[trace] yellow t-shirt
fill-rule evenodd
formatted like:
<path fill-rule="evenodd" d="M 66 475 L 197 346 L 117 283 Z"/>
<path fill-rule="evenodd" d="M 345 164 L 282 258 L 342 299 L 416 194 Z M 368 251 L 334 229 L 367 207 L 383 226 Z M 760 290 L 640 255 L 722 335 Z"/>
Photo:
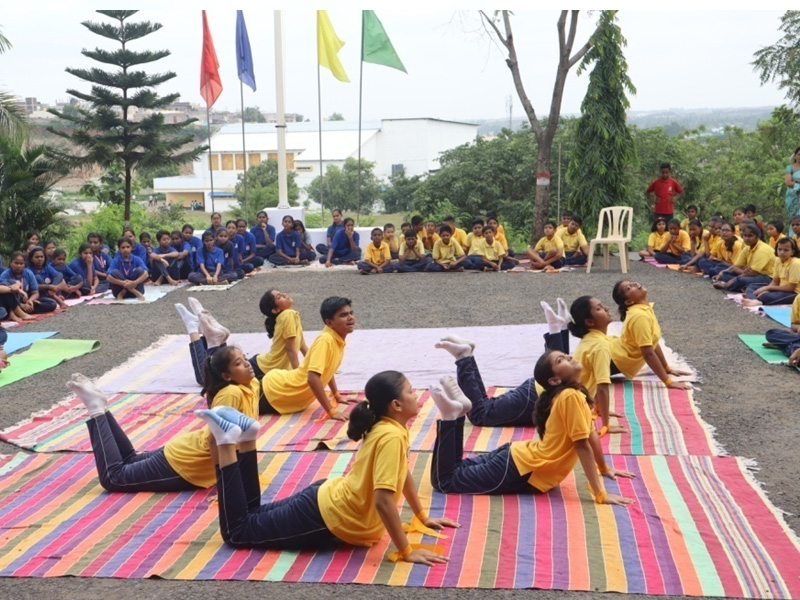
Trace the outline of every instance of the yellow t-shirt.
<path fill-rule="evenodd" d="M 732 264 L 737 261 L 742 249 L 743 243 L 741 239 L 736 239 L 734 243 L 731 252 L 727 250 L 724 239 L 721 236 L 712 250 L 712 255 L 727 263 Z"/>
<path fill-rule="evenodd" d="M 365 260 L 370 262 L 375 265 L 382 266 L 391 260 L 390 247 L 386 242 L 382 241 L 379 247 L 375 247 L 374 243 L 371 240 L 365 251 Z"/>
<path fill-rule="evenodd" d="M 714 250 L 717 245 L 722 238 L 718 235 L 713 235 L 709 234 L 707 241 L 707 249 L 708 255 L 713 255 Z"/>
<path fill-rule="evenodd" d="M 568 228 L 564 228 L 559 232 L 558 230 L 556 234 L 562 240 L 564 252 L 574 252 L 584 246 L 588 245 L 587 241 L 580 228 L 573 234 L 569 233 Z"/>
<path fill-rule="evenodd" d="M 588 391 L 591 396 L 595 396 L 598 384 L 611 383 L 611 371 L 610 366 L 612 361 L 609 336 L 597 330 L 590 329 L 588 333 L 582 338 L 574 353 L 574 358 L 582 364 L 583 368 L 581 375 L 580 382 Z"/>
<path fill-rule="evenodd" d="M 304 343 L 302 324 L 299 313 L 291 308 L 280 312 L 277 316 L 271 346 L 269 352 L 259 354 L 256 358 L 258 366 L 262 372 L 266 373 L 274 369 L 291 369 L 292 367 L 285 349 L 285 339 L 295 338 L 295 347 L 298 352 Z"/>
<path fill-rule="evenodd" d="M 416 243 L 414 247 L 418 253 L 424 256 L 425 252 L 425 249 L 421 240 L 418 237 Z M 407 252 L 408 248 L 406 244 L 405 239 L 401 244 L 399 250 L 399 254 L 401 258 Z M 412 257 L 408 259 L 410 260 L 414 259 L 415 261 L 416 257 Z"/>
<path fill-rule="evenodd" d="M 558 234 L 562 231 L 563 231 L 567 229 L 567 226 L 563 225 L 564 224 L 559 224 L 556 229 L 556 234 Z"/>
<path fill-rule="evenodd" d="M 786 236 L 782 235 L 782 234 L 777 237 L 778 238 L 769 237 L 768 239 L 768 243 L 771 248 L 775 249 L 778 241 Z"/>
<path fill-rule="evenodd" d="M 210 432 L 207 426 L 197 430 L 177 435 L 166 444 L 164 448 L 165 457 L 170 465 L 183 479 L 200 488 L 209 488 L 217 483 L 214 464 L 210 455 L 209 442 Z M 227 386 L 217 393 L 212 403 L 212 407 L 221 406 L 229 406 L 254 419 L 258 419 L 259 381 L 254 378 L 249 385 L 238 385 L 232 384 Z"/>
<path fill-rule="evenodd" d="M 648 238 L 647 246 L 652 249 L 656 251 L 661 251 L 661 249 L 664 245 L 669 237 L 670 234 L 666 231 L 660 234 L 656 231 L 651 233 Z"/>
<path fill-rule="evenodd" d="M 688 216 L 681 221 L 680 226 L 681 229 L 688 233 L 689 231 L 689 220 Z"/>
<path fill-rule="evenodd" d="M 434 244 L 432 257 L 434 261 L 437 261 L 449 264 L 453 262 L 458 258 L 464 256 L 464 251 L 460 244 L 451 237 L 450 243 L 446 244 L 440 239 Z"/>
<path fill-rule="evenodd" d="M 690 243 L 694 243 L 694 253 L 704 252 L 704 244 L 703 239 L 706 234 L 708 234 L 708 230 L 703 230 L 701 235 L 699 238 L 695 238 L 690 235 Z"/>
<path fill-rule="evenodd" d="M 392 237 L 391 239 L 384 237 L 384 243 L 387 243 L 389 246 L 390 252 L 397 253 L 399 250 L 399 243 L 397 237 Z"/>
<path fill-rule="evenodd" d="M 467 240 L 467 235 L 466 231 L 460 228 L 455 227 L 452 236 L 462 247 L 465 251 L 468 247 Z"/>
<path fill-rule="evenodd" d="M 545 236 L 539 239 L 533 250 L 539 252 L 544 252 L 546 253 L 552 250 L 560 250 L 563 256 L 564 244 L 561 238 L 557 235 L 553 235 L 552 239 L 549 239 Z"/>
<path fill-rule="evenodd" d="M 296 413 L 306 409 L 316 398 L 307 381 L 309 372 L 319 373 L 324 387 L 328 384 L 341 364 L 346 342 L 331 327 L 325 326 L 319 336 L 315 339 L 298 368 L 292 370 L 274 369 L 265 375 L 261 383 L 264 394 L 270 405 L 280 414 Z"/>
<path fill-rule="evenodd" d="M 426 250 L 431 251 L 436 243 L 440 238 L 439 234 L 435 232 L 430 237 L 426 235 L 421 236 L 421 240 L 425 249 Z"/>
<path fill-rule="evenodd" d="M 470 253 L 473 255 L 480 255 L 492 261 L 498 261 L 505 253 L 505 252 L 501 244 L 495 239 L 491 245 L 488 244 L 485 238 L 473 246 L 475 251 Z"/>
<path fill-rule="evenodd" d="M 753 248 L 745 244 L 736 260 L 735 265 L 743 268 L 748 267 L 761 274 L 768 275 L 772 275 L 774 267 L 774 263 L 777 258 L 772 248 L 765 242 L 759 240 Z"/>
<path fill-rule="evenodd" d="M 572 470 L 579 459 L 573 442 L 589 438 L 593 427 L 593 418 L 584 393 L 572 388 L 566 388 L 560 392 L 552 402 L 550 414 L 547 419 L 544 438 L 511 443 L 510 451 L 516 467 L 521 475 L 530 474 L 528 482 L 542 492 L 547 492 L 565 479 Z"/>
<path fill-rule="evenodd" d="M 791 310 L 790 319 L 791 324 L 800 324 L 800 295 L 798 295 L 793 302 Z"/>
<path fill-rule="evenodd" d="M 798 284 L 800 284 L 800 259 L 791 256 L 786 262 L 781 262 L 776 258 L 772 277 L 779 281 L 778 285 L 782 286 L 791 284 L 794 285 L 794 291 L 798 291 Z"/>
<path fill-rule="evenodd" d="M 471 232 L 466 236 L 466 245 L 469 255 L 473 255 L 477 253 L 473 250 L 475 249 L 475 244 L 483 239 L 483 236 L 477 236 Z"/>
<path fill-rule="evenodd" d="M 691 248 L 690 235 L 685 231 L 681 230 L 678 234 L 678 238 L 675 242 L 671 243 L 667 250 L 667 253 L 679 256 L 685 252 L 689 252 Z M 667 234 L 663 241 L 662 246 L 669 241 L 671 241 L 671 234 L 667 233 Z"/>
<path fill-rule="evenodd" d="M 506 252 L 507 254 L 508 247 L 508 243 L 506 238 L 504 234 L 500 233 L 499 229 L 495 233 L 495 240 L 498 241 Z"/>
<path fill-rule="evenodd" d="M 641 347 L 648 346 L 655 348 L 659 343 L 661 335 L 660 327 L 651 304 L 636 304 L 628 308 L 620 337 L 609 337 L 612 362 L 629 379 L 637 375 L 644 365 L 645 361 L 642 354 Z"/>
<path fill-rule="evenodd" d="M 409 448 L 409 436 L 407 428 L 390 418 L 382 417 L 366 435 L 357 452 L 352 468 L 345 476 L 327 480 L 321 486 L 318 493 L 318 505 L 323 520 L 328 529 L 338 538 L 349 544 L 360 546 L 369 546 L 379 541 L 384 535 L 385 527 L 375 507 L 374 492 L 380 489 L 393 492 L 395 505 L 399 502 L 408 473 L 407 455 Z"/>

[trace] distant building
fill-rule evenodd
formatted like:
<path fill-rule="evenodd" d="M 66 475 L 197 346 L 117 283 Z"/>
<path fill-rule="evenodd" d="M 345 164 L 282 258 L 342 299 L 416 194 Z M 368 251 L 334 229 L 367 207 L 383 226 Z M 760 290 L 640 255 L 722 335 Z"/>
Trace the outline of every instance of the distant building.
<path fill-rule="evenodd" d="M 426 118 L 384 119 L 378 122 L 362 123 L 361 146 L 362 158 L 375 163 L 374 173 L 384 180 L 402 168 L 408 176 L 429 174 L 440 169 L 439 156 L 443 151 L 474 141 L 477 134 L 477 124 Z M 242 152 L 242 138 L 241 123 L 222 126 L 211 138 L 211 152 L 193 164 L 193 175 L 158 178 L 154 179 L 154 192 L 165 193 L 167 202 L 187 206 L 200 205 L 210 212 L 211 174 L 213 170 L 215 209 L 224 210 L 237 203 L 232 196 L 238 177 L 245 167 L 245 158 Z M 287 168 L 295 172 L 297 185 L 304 189 L 320 172 L 320 155 L 318 123 L 288 123 L 286 136 Z M 348 157 L 356 158 L 358 154 L 358 123 L 345 121 L 327 121 L 323 123 L 322 146 L 322 166 L 324 170 L 331 165 L 342 166 Z M 277 135 L 275 124 L 246 123 L 247 167 L 257 166 L 264 160 L 277 159 Z"/>

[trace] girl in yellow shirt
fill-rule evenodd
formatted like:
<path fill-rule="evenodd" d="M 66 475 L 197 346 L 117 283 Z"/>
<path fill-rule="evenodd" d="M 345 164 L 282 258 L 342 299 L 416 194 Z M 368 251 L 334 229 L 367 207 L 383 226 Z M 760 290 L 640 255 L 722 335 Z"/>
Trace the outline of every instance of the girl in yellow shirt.
<path fill-rule="evenodd" d="M 680 227 L 680 222 L 676 219 L 671 219 L 667 225 L 668 234 L 664 240 L 662 245 L 655 254 L 656 261 L 662 264 L 681 264 L 689 261 L 691 257 L 691 246 L 690 235 Z"/>
<path fill-rule="evenodd" d="M 647 297 L 647 289 L 637 282 L 629 280 L 623 280 L 614 285 L 612 296 L 618 307 L 623 326 L 622 332 L 618 338 L 610 338 L 611 359 L 622 374 L 631 379 L 636 376 L 646 363 L 668 388 L 691 389 L 691 384 L 673 381 L 670 375 L 683 376 L 691 373 L 671 368 L 667 363 L 660 345 L 661 329 L 650 302 Z"/>
<path fill-rule="evenodd" d="M 148 453 L 137 453 L 126 435 L 106 407 L 107 397 L 99 388 L 83 375 L 75 374 L 67 385 L 83 402 L 90 417 L 87 423 L 100 483 L 109 492 L 162 492 L 188 490 L 211 487 L 217 481 L 209 447 L 209 429 L 205 428 L 177 435 L 162 448 Z M 208 359 L 206 366 L 208 386 L 203 390 L 210 407 L 231 406 L 254 420 L 258 415 L 258 382 L 254 379 L 252 368 L 241 350 L 232 346 L 221 348 Z"/>
<path fill-rule="evenodd" d="M 733 265 L 718 273 L 714 278 L 713 287 L 720 289 L 725 289 L 732 292 L 741 292 L 748 286 L 752 284 L 768 285 L 771 281 L 774 268 L 775 256 L 774 250 L 766 243 L 761 240 L 762 230 L 754 221 L 743 221 L 740 226 L 744 245 Z"/>
<path fill-rule="evenodd" d="M 701 269 L 707 275 L 712 278 L 731 266 L 737 259 L 743 245 L 742 241 L 734 235 L 734 230 L 732 225 L 725 221 L 719 222 L 719 240 L 711 247 L 711 254 L 708 260 L 701 260 Z"/>
<path fill-rule="evenodd" d="M 797 295 L 798 285 L 800 285 L 800 259 L 796 258 L 797 252 L 797 245 L 794 239 L 788 238 L 781 238 L 777 243 L 776 249 L 777 257 L 771 282 L 767 285 L 751 284 L 745 290 L 746 299 L 741 302 L 745 306 L 776 305 L 792 304 Z"/>
<path fill-rule="evenodd" d="M 545 493 L 559 484 L 571 473 L 576 463 L 580 461 L 597 503 L 629 505 L 633 500 L 606 493 L 597 470 L 607 478 L 634 477 L 632 473 L 611 468 L 605 462 L 591 412 L 592 401 L 580 383 L 581 363 L 557 350 L 547 351 L 538 361 L 534 370 L 534 379 L 544 390 L 537 401 L 535 415 L 539 439 L 505 444 L 489 453 L 472 458 L 463 459 L 463 416 L 470 408 L 470 401 L 462 394 L 432 395 L 441 413 L 441 420 L 437 421 L 437 437 L 434 449 L 431 477 L 432 486 L 442 493 L 485 494 Z"/>
<path fill-rule="evenodd" d="M 659 217 L 654 222 L 651 228 L 651 234 L 649 235 L 646 249 L 640 251 L 639 253 L 641 260 L 650 257 L 655 257 L 655 254 L 660 251 L 669 237 L 669 233 L 667 231 L 667 224 L 665 218 Z"/>
<path fill-rule="evenodd" d="M 261 312 L 265 317 L 265 327 L 268 337 L 273 341 L 269 351 L 250 358 L 257 379 L 261 380 L 266 373 L 273 369 L 295 369 L 300 365 L 299 353 L 306 354 L 308 350 L 303 334 L 303 329 L 299 313 L 293 309 L 293 299 L 287 294 L 278 290 L 270 289 L 262 296 L 259 306 Z"/>
<path fill-rule="evenodd" d="M 293 496 L 261 506 L 255 441 L 259 423 L 233 411 L 202 410 L 195 413 L 206 421 L 215 438 L 219 465 L 217 471 L 221 536 L 225 542 L 237 548 L 311 549 L 344 543 L 368 547 L 380 540 L 387 530 L 398 551 L 397 556 L 404 561 L 429 565 L 447 562 L 447 558 L 429 550 L 410 545 L 397 511 L 398 500 L 403 495 L 419 521 L 429 528 L 458 527 L 457 523 L 447 518 L 431 518 L 425 514 L 407 464 L 408 440 L 407 422 L 418 413 L 417 398 L 404 374 L 394 371 L 385 371 L 373 376 L 365 386 L 366 400 L 353 409 L 347 435 L 354 440 L 363 440 L 350 471 L 344 476 L 313 484 Z"/>

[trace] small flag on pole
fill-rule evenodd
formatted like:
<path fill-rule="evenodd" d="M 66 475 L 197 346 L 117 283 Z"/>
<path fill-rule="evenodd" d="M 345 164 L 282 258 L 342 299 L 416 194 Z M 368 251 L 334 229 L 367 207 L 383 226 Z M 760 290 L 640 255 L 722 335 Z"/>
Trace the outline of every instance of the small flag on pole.
<path fill-rule="evenodd" d="M 236 34 L 236 47 L 238 75 L 241 81 L 256 92 L 256 87 L 252 54 L 247 30 L 242 9 L 237 11 Z"/>
<path fill-rule="evenodd" d="M 406 69 L 396 52 L 382 24 L 373 10 L 362 10 L 362 61 L 382 65 L 400 70 L 407 73 Z"/>
<path fill-rule="evenodd" d="M 338 37 L 325 10 L 317 10 L 317 27 L 318 59 L 319 65 L 328 68 L 337 79 L 344 82 L 349 82 L 349 79 L 338 57 L 338 52 L 344 44 Z"/>
<path fill-rule="evenodd" d="M 200 87 L 201 95 L 209 108 L 213 105 L 223 90 L 219 72 L 219 65 L 207 19 L 205 10 L 202 11 L 203 27 L 203 44 L 201 64 L 201 83 Z"/>

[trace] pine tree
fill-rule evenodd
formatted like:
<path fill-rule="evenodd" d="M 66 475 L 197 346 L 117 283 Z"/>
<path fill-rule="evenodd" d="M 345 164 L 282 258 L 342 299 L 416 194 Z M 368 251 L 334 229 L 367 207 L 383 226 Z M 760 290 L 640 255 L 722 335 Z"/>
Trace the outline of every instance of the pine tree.
<path fill-rule="evenodd" d="M 626 168 L 636 161 L 636 151 L 631 132 L 626 123 L 626 111 L 630 106 L 626 91 L 634 95 L 636 91 L 627 73 L 627 62 L 622 50 L 627 44 L 616 21 L 616 11 L 601 12 L 597 29 L 591 40 L 591 47 L 584 57 L 578 70 L 579 74 L 594 63 L 581 109 L 582 114 L 577 125 L 574 154 L 568 168 L 567 179 L 570 185 L 569 203 L 571 208 L 582 216 L 585 224 L 591 227 L 596 223 L 601 208 L 610 206 L 631 205 L 631 190 L 626 177 Z"/>
<path fill-rule="evenodd" d="M 106 169 L 117 160 L 122 163 L 125 175 L 124 218 L 127 225 L 130 219 L 131 183 L 136 168 L 154 168 L 191 162 L 206 150 L 205 146 L 184 149 L 194 138 L 184 129 L 196 120 L 190 119 L 174 124 L 165 124 L 163 115 L 157 112 L 180 98 L 178 93 L 159 96 L 153 88 L 175 77 L 175 72 L 150 74 L 135 67 L 157 61 L 170 55 L 168 50 L 131 50 L 131 44 L 160 29 L 162 24 L 147 22 L 128 22 L 129 18 L 139 11 L 133 10 L 97 10 L 117 23 L 86 21 L 82 23 L 88 30 L 102 37 L 119 43 L 119 48 L 111 51 L 99 48 L 82 50 L 81 54 L 117 70 L 67 68 L 67 72 L 93 85 L 89 94 L 70 88 L 68 94 L 84 103 L 77 113 L 50 111 L 73 125 L 70 131 L 49 130 L 69 140 L 79 151 L 53 151 L 56 158 L 73 168 L 96 164 Z"/>

